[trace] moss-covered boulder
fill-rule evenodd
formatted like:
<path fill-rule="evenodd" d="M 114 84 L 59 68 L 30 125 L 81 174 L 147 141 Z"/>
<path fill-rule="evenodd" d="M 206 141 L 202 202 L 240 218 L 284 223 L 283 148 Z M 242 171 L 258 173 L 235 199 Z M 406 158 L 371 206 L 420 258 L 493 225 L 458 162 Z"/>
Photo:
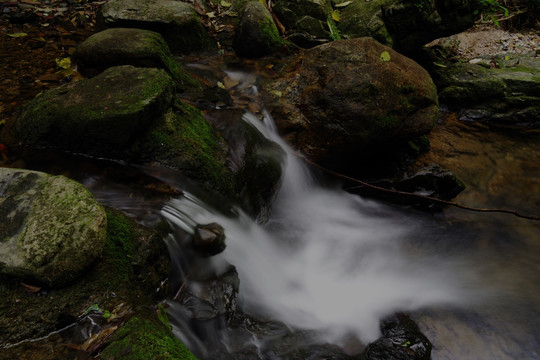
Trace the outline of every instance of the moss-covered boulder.
<path fill-rule="evenodd" d="M 483 121 L 495 124 L 514 125 L 540 126 L 540 59 L 536 57 L 520 57 L 503 55 L 484 59 L 478 58 L 466 63 L 460 63 L 448 64 L 443 67 L 436 67 L 433 75 L 439 89 L 440 98 L 442 103 L 459 109 L 461 120 Z"/>
<path fill-rule="evenodd" d="M 86 76 L 94 76 L 106 69 L 114 66 L 125 65 L 163 69 L 167 71 L 175 81 L 178 90 L 199 86 L 198 82 L 187 73 L 180 64 L 174 60 L 168 46 L 160 34 L 152 31 L 133 28 L 112 28 L 97 33 L 91 36 L 78 46 L 72 57 L 79 67 L 79 71 Z"/>
<path fill-rule="evenodd" d="M 112 156 L 125 152 L 135 137 L 139 136 L 159 115 L 165 113 L 173 102 L 174 84 L 172 79 L 164 70 L 151 68 L 137 68 L 127 65 L 110 68 L 93 78 L 63 85 L 39 95 L 26 105 L 16 123 L 16 141 L 32 147 L 44 146 L 61 148 L 100 155 Z"/>
<path fill-rule="evenodd" d="M 2 219 L 0 226 L 0 274 L 6 275 L 53 287 L 63 286 L 71 282 L 101 255 L 105 241 L 106 217 L 103 209 L 82 185 L 61 176 L 52 176 L 34 171 L 0 168 L 0 215 Z"/>
<path fill-rule="evenodd" d="M 219 192 L 228 196 L 232 196 L 234 192 L 234 174 L 227 166 L 227 149 L 224 141 L 204 118 L 201 111 L 182 101 L 177 101 L 172 109 L 154 122 L 147 132 L 134 143 L 132 151 L 140 156 L 142 160 L 157 161 L 164 165 L 180 170 L 185 176 L 194 180 L 205 189 Z"/>
<path fill-rule="evenodd" d="M 104 349 L 101 354 L 101 358 L 113 360 L 152 360 L 156 359 L 167 360 L 196 360 L 196 358 L 185 345 L 180 342 L 173 334 L 169 325 L 166 312 L 162 307 L 158 307 L 158 314 L 151 313 L 147 311 L 143 312 L 132 318 L 120 329 L 112 336 L 109 343 Z"/>
<path fill-rule="evenodd" d="M 239 13 L 239 21 L 236 30 L 236 34 L 233 45 L 236 52 L 240 57 L 254 58 L 261 57 L 273 53 L 282 43 L 278 30 L 268 10 L 258 1 L 248 1 L 243 7 Z"/>
<path fill-rule="evenodd" d="M 351 172 L 359 162 L 390 151 L 395 147 L 430 131 L 435 122 L 438 111 L 437 92 L 429 74 L 415 62 L 370 38 L 359 38 L 332 42 L 304 51 L 286 65 L 281 71 L 281 78 L 266 85 L 267 104 L 281 131 L 289 138 L 293 145 L 313 160 L 332 168 Z"/>
<path fill-rule="evenodd" d="M 164 38 L 173 52 L 188 53 L 195 51 L 202 51 L 215 48 L 215 44 L 202 24 L 193 6 L 185 2 L 174 0 L 110 0 L 102 7 L 101 12 L 104 24 L 109 27 L 134 27 L 159 32 Z"/>
<path fill-rule="evenodd" d="M 88 323 L 89 309 L 101 309 L 102 314 L 111 313 L 110 317 L 101 320 L 118 322 L 115 327 L 120 327 L 124 317 L 135 312 L 140 305 L 151 305 L 165 296 L 166 279 L 169 274 L 169 256 L 161 235 L 154 231 L 139 225 L 116 210 L 105 209 L 107 220 L 106 236 L 101 257 L 96 261 L 73 283 L 63 288 L 55 289 L 37 287 L 35 283 L 27 281 L 25 285 L 0 275 L 0 325 L 2 356 L 8 359 L 20 358 L 21 354 L 25 354 L 26 358 L 53 359 L 78 357 L 74 349 L 78 345 L 82 350 L 91 352 L 90 347 L 82 346 L 97 343 L 88 341 L 91 335 L 96 334 L 96 326 Z M 59 330 L 60 342 L 56 336 L 45 336 Z"/>

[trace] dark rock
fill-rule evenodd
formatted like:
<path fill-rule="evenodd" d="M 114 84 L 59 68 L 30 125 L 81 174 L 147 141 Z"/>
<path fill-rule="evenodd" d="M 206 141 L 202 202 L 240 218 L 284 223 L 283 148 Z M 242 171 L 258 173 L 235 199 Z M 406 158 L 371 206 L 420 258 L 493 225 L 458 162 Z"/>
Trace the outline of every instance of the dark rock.
<path fill-rule="evenodd" d="M 226 141 L 228 148 L 227 155 L 229 166 L 235 174 L 235 189 L 236 199 L 247 213 L 261 221 L 265 221 L 269 217 L 272 203 L 281 185 L 282 173 L 282 166 L 285 159 L 285 153 L 280 146 L 264 137 L 256 128 L 242 119 L 243 110 L 237 109 L 210 111 L 205 114 L 214 127 Z"/>
<path fill-rule="evenodd" d="M 398 314 L 382 321 L 381 324 L 382 337 L 367 346 L 365 353 L 366 360 L 430 360 L 432 346 L 428 339 L 422 334 L 415 323 L 407 316 L 402 314 Z"/>
<path fill-rule="evenodd" d="M 452 199 L 465 189 L 464 183 L 457 178 L 450 170 L 440 168 L 437 164 L 431 164 L 433 165 L 426 166 L 394 184 L 394 188 L 401 191 L 416 193 L 427 196 L 448 200 Z"/>
<path fill-rule="evenodd" d="M 278 30 L 268 10 L 258 1 L 249 1 L 243 7 L 239 13 L 239 22 L 236 29 L 236 34 L 233 46 L 238 56 L 250 58 L 256 58 L 271 54 L 276 51 L 282 43 Z"/>
<path fill-rule="evenodd" d="M 206 256 L 212 256 L 220 253 L 224 251 L 226 247 L 225 240 L 226 236 L 224 230 L 222 226 L 216 223 L 212 223 L 204 225 L 197 225 L 195 229 L 193 245 L 196 250 L 200 253 Z"/>
<path fill-rule="evenodd" d="M 390 153 L 395 147 L 430 131 L 435 122 L 438 112 L 438 106 L 436 89 L 428 73 L 412 60 L 369 38 L 359 38 L 332 42 L 302 52 L 281 70 L 280 78 L 264 86 L 268 107 L 280 130 L 294 146 L 312 160 L 332 169 L 342 171 L 355 171 L 355 165 L 384 153 Z"/>
<path fill-rule="evenodd" d="M 400 2 L 383 6 L 382 10 L 384 23 L 393 40 L 393 47 L 397 50 L 406 53 L 419 49 L 423 45 L 435 39 L 446 36 L 458 33 L 471 27 L 474 23 L 474 10 L 469 0 L 426 0 L 419 2 Z"/>
<path fill-rule="evenodd" d="M 180 302 L 188 313 L 188 318 L 204 321 L 211 320 L 223 316 L 228 320 L 232 319 L 236 310 L 236 302 L 238 294 L 240 281 L 236 269 L 232 267 L 224 273 L 210 279 L 194 280 L 189 282 L 181 297 Z"/>

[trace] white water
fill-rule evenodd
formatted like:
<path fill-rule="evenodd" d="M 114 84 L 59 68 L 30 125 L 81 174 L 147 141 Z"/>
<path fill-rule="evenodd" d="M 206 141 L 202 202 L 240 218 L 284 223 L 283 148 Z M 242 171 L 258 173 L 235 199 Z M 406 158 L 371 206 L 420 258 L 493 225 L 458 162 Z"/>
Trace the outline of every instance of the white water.
<path fill-rule="evenodd" d="M 427 246 L 417 246 L 417 238 L 426 236 L 417 221 L 376 202 L 366 200 L 338 189 L 325 188 L 317 183 L 303 164 L 269 127 L 263 127 L 256 117 L 248 113 L 243 118 L 256 126 L 269 138 L 279 143 L 288 153 L 282 188 L 275 202 L 272 215 L 267 224 L 261 226 L 240 211 L 238 218 L 224 217 L 190 195 L 171 201 L 162 211 L 164 216 L 187 231 L 191 231 L 194 223 L 218 222 L 226 229 L 227 249 L 216 257 L 216 262 L 223 260 L 235 265 L 240 277 L 240 296 L 243 308 L 248 312 L 269 315 L 291 326 L 322 330 L 331 341 L 337 341 L 340 336 L 353 332 L 365 343 L 375 340 L 379 335 L 379 319 L 398 311 L 414 310 L 433 305 L 463 305 L 472 298 L 479 299 L 479 294 L 470 289 L 475 286 L 464 260 L 450 255 L 441 256 Z"/>

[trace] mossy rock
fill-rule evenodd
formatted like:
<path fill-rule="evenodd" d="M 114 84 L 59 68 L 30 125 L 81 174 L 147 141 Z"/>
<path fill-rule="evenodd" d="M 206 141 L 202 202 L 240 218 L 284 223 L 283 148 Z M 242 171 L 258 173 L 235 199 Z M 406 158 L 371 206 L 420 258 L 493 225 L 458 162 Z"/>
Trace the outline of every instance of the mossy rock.
<path fill-rule="evenodd" d="M 173 109 L 155 122 L 148 130 L 145 136 L 140 138 L 132 148 L 133 152 L 149 160 L 154 160 L 179 170 L 186 176 L 198 182 L 204 189 L 217 191 L 230 197 L 233 192 L 233 175 L 226 165 L 227 150 L 223 140 L 203 117 L 199 110 L 182 101 L 177 101 Z"/>
<path fill-rule="evenodd" d="M 57 87 L 38 96 L 25 106 L 16 124 L 17 139 L 29 148 L 42 146 L 60 148 L 97 155 L 113 156 L 123 154 L 132 141 L 149 127 L 156 117 L 166 112 L 173 102 L 174 90 L 174 82 L 163 69 L 141 68 L 126 65 L 109 68 L 94 78 L 82 80 Z"/>
<path fill-rule="evenodd" d="M 236 33 L 233 46 L 237 54 L 242 57 L 255 58 L 271 54 L 276 51 L 283 42 L 279 34 L 279 32 L 269 12 L 259 1 L 249 1 L 244 5 L 239 14 L 239 22 L 237 26 Z"/>
<path fill-rule="evenodd" d="M 471 63 L 457 63 L 437 68 L 434 72 L 434 78 L 438 86 L 441 102 L 449 106 L 459 108 L 461 119 L 483 121 L 495 124 L 540 126 L 540 105 L 540 62 L 537 58 L 525 57 L 516 61 L 510 57 L 503 58 L 487 59 L 485 63 L 481 61 L 475 64 Z"/>
<path fill-rule="evenodd" d="M 123 303 L 128 307 L 134 308 L 141 305 L 154 303 L 166 295 L 161 283 L 169 275 L 169 256 L 161 235 L 152 230 L 139 225 L 118 211 L 106 208 L 107 220 L 107 236 L 101 258 L 90 267 L 72 284 L 60 289 L 37 288 L 34 293 L 30 293 L 18 282 L 0 276 L 0 334 L 0 346 L 42 337 L 75 322 L 86 310 L 96 304 L 102 309 L 112 311 L 118 305 Z M 16 358 L 24 349 L 32 351 L 31 343 L 23 342 L 19 345 L 1 351 L 9 358 Z M 29 358 L 42 358 L 39 354 Z"/>
<path fill-rule="evenodd" d="M 102 7 L 101 12 L 105 26 L 111 27 L 133 27 L 155 31 L 161 34 L 173 52 L 178 53 L 186 53 L 216 49 L 216 44 L 211 38 L 199 19 L 192 5 L 181 1 L 171 0 L 110 0 Z"/>
<path fill-rule="evenodd" d="M 141 67 L 159 68 L 166 70 L 175 82 L 178 91 L 182 91 L 188 88 L 197 88 L 201 85 L 186 72 L 180 64 L 174 60 L 168 46 L 160 34 L 152 31 L 132 28 L 112 28 L 94 34 L 79 45 L 73 56 L 74 61 L 79 65 L 79 71 L 86 76 L 94 76 L 111 67 L 122 65 L 130 65 Z"/>
<path fill-rule="evenodd" d="M 0 226 L 0 274 L 51 287 L 61 287 L 72 282 L 79 276 L 101 255 L 105 242 L 107 222 L 103 208 L 81 184 L 61 176 L 53 176 L 36 171 L 0 168 L 0 187 L 2 195 L 0 199 L 0 216 L 3 220 Z"/>
<path fill-rule="evenodd" d="M 156 359 L 165 360 L 198 360 L 187 347 L 174 337 L 169 324 L 165 310 L 161 307 L 158 307 L 157 314 L 149 311 L 139 313 L 129 321 L 113 335 L 109 343 L 101 353 L 101 358 L 113 360 L 152 360 Z"/>

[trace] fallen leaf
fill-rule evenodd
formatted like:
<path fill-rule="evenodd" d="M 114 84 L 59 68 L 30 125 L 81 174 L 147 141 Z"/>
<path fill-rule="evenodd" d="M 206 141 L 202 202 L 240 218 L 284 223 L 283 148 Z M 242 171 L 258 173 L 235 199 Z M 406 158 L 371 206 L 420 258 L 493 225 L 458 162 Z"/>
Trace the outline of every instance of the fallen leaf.
<path fill-rule="evenodd" d="M 21 284 L 25 289 L 27 291 L 33 293 L 35 293 L 41 290 L 41 287 L 31 285 L 27 284 L 21 282 Z"/>
<path fill-rule="evenodd" d="M 337 4 L 335 4 L 334 7 L 339 8 L 345 7 L 351 4 L 353 2 L 351 1 L 347 1 Z"/>
<path fill-rule="evenodd" d="M 384 62 L 387 62 L 391 60 L 391 57 L 388 51 L 383 51 L 380 56 L 380 60 Z"/>
<path fill-rule="evenodd" d="M 207 15 L 206 16 L 209 18 L 215 18 L 216 16 L 215 17 L 215 12 L 209 12 L 205 14 Z"/>
<path fill-rule="evenodd" d="M 334 10 L 332 13 L 332 18 L 334 21 L 338 21 L 339 23 L 340 19 L 340 14 L 339 10 Z"/>
<path fill-rule="evenodd" d="M 55 59 L 57 67 L 63 69 L 69 69 L 71 66 L 71 61 L 69 57 L 65 57 L 67 58 L 58 59 L 60 58 Z"/>
<path fill-rule="evenodd" d="M 231 3 L 227 2 L 224 0 L 222 0 L 220 4 L 222 5 L 220 6 L 227 7 L 231 7 L 232 5 Z"/>
<path fill-rule="evenodd" d="M 27 33 L 21 33 L 23 32 L 19 33 L 7 34 L 9 36 L 15 38 L 24 37 L 28 35 Z"/>

